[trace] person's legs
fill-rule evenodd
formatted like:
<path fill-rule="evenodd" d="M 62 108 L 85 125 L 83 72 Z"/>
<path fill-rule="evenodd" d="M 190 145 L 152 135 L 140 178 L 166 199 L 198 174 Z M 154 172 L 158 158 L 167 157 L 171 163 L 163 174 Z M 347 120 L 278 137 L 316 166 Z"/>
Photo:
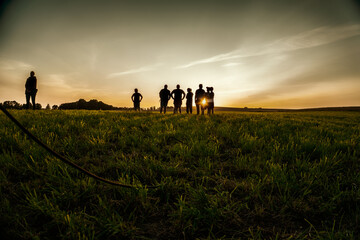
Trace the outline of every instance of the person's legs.
<path fill-rule="evenodd" d="M 174 101 L 174 113 L 177 113 L 178 109 L 181 114 L 181 102 L 177 101 Z"/>
<path fill-rule="evenodd" d="M 196 104 L 197 115 L 199 115 L 200 111 L 200 105 L 198 104 Z"/>
<path fill-rule="evenodd" d="M 165 101 L 161 100 L 160 114 L 161 112 L 162 114 L 162 110 L 164 110 L 164 115 L 166 112 L 166 107 L 167 103 Z"/>
<path fill-rule="evenodd" d="M 140 103 L 134 102 L 134 110 L 136 111 L 140 111 Z"/>
<path fill-rule="evenodd" d="M 26 94 L 26 109 L 29 109 L 30 105 L 30 95 L 28 94 Z"/>
<path fill-rule="evenodd" d="M 31 98 L 33 106 L 33 109 L 34 111 L 36 107 L 35 100 L 36 95 L 34 93 L 32 96 L 31 94 Z"/>

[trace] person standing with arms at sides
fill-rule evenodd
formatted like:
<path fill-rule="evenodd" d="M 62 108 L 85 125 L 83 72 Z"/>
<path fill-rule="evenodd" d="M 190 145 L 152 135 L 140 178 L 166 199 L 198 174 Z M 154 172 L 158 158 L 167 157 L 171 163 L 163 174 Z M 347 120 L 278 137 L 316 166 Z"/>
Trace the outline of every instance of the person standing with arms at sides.
<path fill-rule="evenodd" d="M 162 113 L 163 108 L 164 110 L 164 114 L 166 114 L 167 106 L 169 99 L 170 101 L 171 95 L 169 89 L 168 91 L 168 86 L 166 85 L 164 85 L 164 89 L 163 89 L 159 92 L 160 100 L 160 113 Z"/>
<path fill-rule="evenodd" d="M 138 94 L 138 90 L 137 88 L 133 91 L 135 91 L 131 98 L 134 104 L 134 108 L 135 112 L 136 110 L 140 111 L 140 102 L 142 101 L 143 97 L 139 92 Z"/>
<path fill-rule="evenodd" d="M 175 89 L 171 92 L 171 96 L 174 100 L 174 114 L 178 112 L 177 111 L 178 109 L 181 115 L 181 109 L 182 101 L 185 97 L 185 93 L 181 88 L 180 90 L 180 85 L 178 84 L 176 89 Z"/>
<path fill-rule="evenodd" d="M 205 91 L 203 89 L 203 85 L 201 84 L 199 84 L 199 89 L 196 90 L 195 95 L 195 102 L 197 111 L 197 115 L 199 115 L 200 109 L 201 107 L 201 111 L 203 115 L 204 113 L 204 107 L 202 106 L 202 102 L 205 96 Z"/>
<path fill-rule="evenodd" d="M 192 89 L 190 88 L 187 89 L 186 102 L 186 112 L 192 114 L 192 102 L 193 96 Z"/>
<path fill-rule="evenodd" d="M 208 114 L 214 114 L 214 96 L 213 87 L 208 87 L 210 88 L 207 88 L 206 98 L 208 111 Z"/>
<path fill-rule="evenodd" d="M 38 91 L 36 87 L 37 87 L 37 79 L 33 70 L 30 73 L 30 77 L 28 77 L 25 85 L 26 105 L 26 109 L 29 109 L 30 105 L 30 97 L 31 97 L 33 108 L 34 111 L 35 109 L 35 99 L 37 91 Z"/>

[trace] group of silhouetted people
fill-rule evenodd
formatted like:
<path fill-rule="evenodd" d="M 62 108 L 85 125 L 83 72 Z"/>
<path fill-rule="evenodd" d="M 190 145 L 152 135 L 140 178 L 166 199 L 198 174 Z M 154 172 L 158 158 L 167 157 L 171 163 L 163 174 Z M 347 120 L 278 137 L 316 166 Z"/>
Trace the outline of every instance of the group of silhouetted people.
<path fill-rule="evenodd" d="M 192 114 L 193 98 L 194 95 L 191 88 L 187 88 L 187 94 L 181 89 L 179 83 L 171 93 L 168 89 L 168 85 L 164 85 L 164 88 L 159 92 L 160 102 L 160 113 L 164 112 L 165 115 L 168 103 L 171 98 L 174 100 L 174 114 L 178 112 L 181 113 L 182 102 L 186 96 L 186 111 L 188 114 Z M 207 87 L 206 93 L 202 84 L 199 84 L 199 89 L 196 90 L 195 95 L 195 102 L 197 114 L 204 114 L 206 108 L 208 110 L 208 114 L 214 114 L 214 96 L 213 87 Z M 134 104 L 134 110 L 140 110 L 140 103 L 143 97 L 138 91 L 138 89 L 135 89 L 134 93 L 131 98 Z"/>
<path fill-rule="evenodd" d="M 179 83 L 171 93 L 168 89 L 168 85 L 164 85 L 164 88 L 159 92 L 160 102 L 160 113 L 164 112 L 164 114 L 166 113 L 168 102 L 171 98 L 174 100 L 174 114 L 178 112 L 181 113 L 182 102 L 186 96 L 186 111 L 188 114 L 192 114 L 193 98 L 194 95 L 191 88 L 187 88 L 187 94 L 181 89 Z M 207 87 L 206 93 L 202 84 L 199 84 L 199 89 L 196 90 L 195 95 L 195 102 L 197 114 L 204 114 L 205 109 L 207 109 L 209 114 L 214 114 L 214 96 L 213 87 Z M 35 98 L 38 90 L 37 87 L 37 79 L 33 70 L 32 72 L 31 70 L 30 75 L 27 79 L 25 86 L 26 104 L 26 108 L 29 109 L 30 105 L 30 97 L 31 99 L 33 108 L 35 111 Z M 142 101 L 143 97 L 136 88 L 133 95 L 131 96 L 134 106 L 134 110 L 140 111 L 140 102 Z"/>
<path fill-rule="evenodd" d="M 199 114 L 201 109 L 201 112 L 203 115 L 206 108 L 208 110 L 208 114 L 214 114 L 214 96 L 213 87 L 206 87 L 207 91 L 205 93 L 205 91 L 202 84 L 199 84 L 199 89 L 196 90 L 195 95 L 195 102 L 196 106 L 197 114 Z"/>

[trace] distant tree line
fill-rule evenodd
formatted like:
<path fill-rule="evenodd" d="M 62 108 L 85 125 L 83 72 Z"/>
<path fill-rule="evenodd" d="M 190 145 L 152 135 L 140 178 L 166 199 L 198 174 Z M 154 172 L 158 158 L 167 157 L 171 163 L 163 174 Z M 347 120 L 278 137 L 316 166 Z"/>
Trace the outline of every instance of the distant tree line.
<path fill-rule="evenodd" d="M 54 109 L 52 110 L 63 109 L 77 109 L 96 110 L 128 110 L 132 108 L 126 108 L 122 107 L 122 108 L 112 106 L 104 103 L 95 99 L 88 101 L 87 101 L 83 99 L 79 99 L 79 100 L 75 102 L 65 103 L 59 105 L 53 105 L 51 108 L 49 104 L 46 105 L 45 109 L 47 110 Z M 26 109 L 26 104 L 21 104 L 15 101 L 5 101 L 1 104 L 7 109 Z M 38 103 L 35 106 L 36 109 L 42 109 L 42 105 Z M 31 102 L 30 104 L 30 108 L 32 108 Z"/>
<path fill-rule="evenodd" d="M 16 101 L 5 101 L 1 104 L 7 109 L 26 109 L 26 104 L 21 104 Z M 42 107 L 42 105 L 38 103 L 36 103 L 35 106 L 36 109 L 41 109 Z M 30 102 L 30 106 L 32 109 L 32 105 Z"/>
<path fill-rule="evenodd" d="M 45 108 L 46 110 L 69 109 L 75 109 L 96 110 L 131 110 L 134 108 L 122 107 L 115 107 L 111 105 L 106 104 L 101 101 L 94 99 L 87 101 L 83 99 L 79 99 L 78 101 L 74 102 L 67 103 L 63 103 L 59 105 L 53 105 L 51 108 L 50 104 L 47 104 Z M 7 109 L 26 109 L 26 104 L 21 104 L 16 101 L 5 101 L 1 104 Z M 142 110 L 149 111 L 154 111 L 159 109 L 154 106 L 153 107 L 147 108 L 142 108 Z M 36 103 L 35 108 L 40 110 L 41 108 L 42 110 L 42 105 L 38 103 Z M 32 107 L 31 102 L 30 104 L 30 110 Z M 167 108 L 173 108 L 171 106 Z"/>

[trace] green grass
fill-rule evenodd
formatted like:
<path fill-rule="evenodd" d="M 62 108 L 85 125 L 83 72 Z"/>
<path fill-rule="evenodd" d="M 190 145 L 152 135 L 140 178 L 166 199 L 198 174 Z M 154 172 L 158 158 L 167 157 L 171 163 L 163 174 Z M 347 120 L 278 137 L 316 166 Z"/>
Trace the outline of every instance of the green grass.
<path fill-rule="evenodd" d="M 354 239 L 360 238 L 359 224 L 360 212 L 360 112 L 348 112 L 221 113 L 211 116 L 204 116 L 101 111 L 20 111 L 10 112 L 33 133 L 52 148 L 72 161 L 102 177 L 124 183 L 139 185 L 139 189 L 126 189 L 101 183 L 87 177 L 56 159 L 25 136 L 4 114 L 0 114 L 0 194 L 0 234 L 1 239 L 185 239 Z M 158 189 L 147 189 L 145 185 L 158 185 Z"/>

